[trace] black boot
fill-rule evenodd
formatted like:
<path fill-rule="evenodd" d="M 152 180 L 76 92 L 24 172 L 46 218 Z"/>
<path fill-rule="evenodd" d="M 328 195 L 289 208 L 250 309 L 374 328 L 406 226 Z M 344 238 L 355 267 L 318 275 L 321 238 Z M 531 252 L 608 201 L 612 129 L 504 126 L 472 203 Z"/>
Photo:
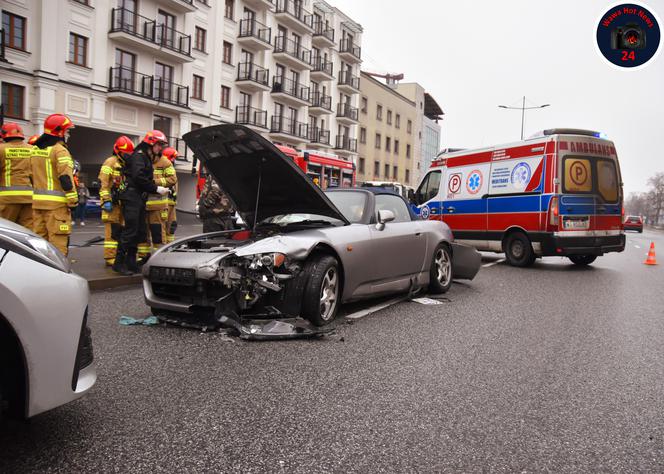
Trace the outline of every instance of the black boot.
<path fill-rule="evenodd" d="M 137 249 L 135 248 L 128 248 L 126 255 L 126 265 L 129 272 L 134 273 L 139 273 L 141 271 L 136 259 Z"/>
<path fill-rule="evenodd" d="M 113 271 L 122 275 L 127 276 L 132 275 L 132 273 L 129 269 L 127 265 L 127 249 L 120 245 L 117 250 L 115 261 L 112 267 Z"/>

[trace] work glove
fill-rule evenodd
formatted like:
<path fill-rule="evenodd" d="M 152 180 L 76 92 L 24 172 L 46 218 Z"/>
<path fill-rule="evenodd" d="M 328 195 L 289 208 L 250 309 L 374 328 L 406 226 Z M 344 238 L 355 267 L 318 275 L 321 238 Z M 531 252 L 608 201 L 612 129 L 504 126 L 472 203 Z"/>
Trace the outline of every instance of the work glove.
<path fill-rule="evenodd" d="M 169 193 L 169 188 L 164 187 L 160 186 L 157 186 L 157 193 L 158 193 L 163 196 Z"/>
<path fill-rule="evenodd" d="M 105 211 L 109 213 L 112 211 L 112 202 L 108 201 L 107 201 L 103 203 L 102 208 Z"/>

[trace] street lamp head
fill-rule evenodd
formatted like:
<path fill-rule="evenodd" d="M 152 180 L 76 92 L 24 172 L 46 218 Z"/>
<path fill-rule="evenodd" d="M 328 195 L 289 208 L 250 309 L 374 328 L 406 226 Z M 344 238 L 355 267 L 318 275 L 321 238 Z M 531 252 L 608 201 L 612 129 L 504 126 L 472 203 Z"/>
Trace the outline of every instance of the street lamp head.
<path fill-rule="evenodd" d="M 550 106 L 550 104 L 545 104 L 540 106 L 542 107 L 540 108 L 544 108 Z"/>
<path fill-rule="evenodd" d="M 509 107 L 502 105 L 498 105 L 499 108 L 505 108 L 505 109 Z"/>

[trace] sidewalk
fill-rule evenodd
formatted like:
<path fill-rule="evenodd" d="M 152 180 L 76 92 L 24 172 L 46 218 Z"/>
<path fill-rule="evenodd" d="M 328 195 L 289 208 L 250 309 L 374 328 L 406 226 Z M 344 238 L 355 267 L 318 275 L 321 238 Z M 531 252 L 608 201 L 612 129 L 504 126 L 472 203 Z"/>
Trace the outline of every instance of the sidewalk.
<path fill-rule="evenodd" d="M 123 276 L 119 275 L 106 266 L 103 257 L 103 240 L 91 245 L 83 247 L 77 247 L 96 237 L 104 238 L 104 227 L 99 218 L 87 218 L 85 226 L 75 225 L 71 235 L 69 253 L 69 259 L 72 264 L 72 270 L 87 280 L 89 284 L 90 291 L 96 291 L 130 285 L 141 285 L 142 275 Z M 179 223 L 175 238 L 179 238 L 202 232 L 202 226 L 194 216 L 178 215 Z"/>

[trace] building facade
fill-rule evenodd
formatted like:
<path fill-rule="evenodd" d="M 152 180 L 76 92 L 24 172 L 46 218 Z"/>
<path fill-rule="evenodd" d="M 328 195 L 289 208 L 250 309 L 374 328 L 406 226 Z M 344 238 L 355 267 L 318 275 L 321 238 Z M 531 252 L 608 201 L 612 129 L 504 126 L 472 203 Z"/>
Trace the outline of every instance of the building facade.
<path fill-rule="evenodd" d="M 165 131 L 184 159 L 192 160 L 180 137 L 190 130 L 222 122 L 240 123 L 254 128 L 271 141 L 299 148 L 326 149 L 354 163 L 357 151 L 357 134 L 362 26 L 322 0 L 2 0 L 2 56 L 0 78 L 5 119 L 19 122 L 27 133 L 40 133 L 43 119 L 53 112 L 67 113 L 76 125 L 70 140 L 71 153 L 85 168 L 99 165 L 108 156 L 119 133 L 137 139 L 153 127 Z M 190 164 L 183 160 L 178 167 L 183 170 Z"/>

